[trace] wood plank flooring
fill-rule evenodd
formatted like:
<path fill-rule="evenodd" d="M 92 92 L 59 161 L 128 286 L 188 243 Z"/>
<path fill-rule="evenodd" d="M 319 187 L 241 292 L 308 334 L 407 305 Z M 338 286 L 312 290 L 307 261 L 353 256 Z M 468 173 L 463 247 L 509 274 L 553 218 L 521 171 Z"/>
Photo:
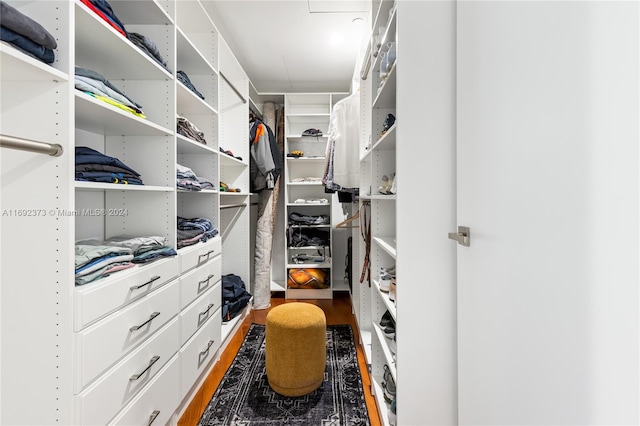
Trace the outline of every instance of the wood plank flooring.
<path fill-rule="evenodd" d="M 196 425 L 223 377 L 233 360 L 248 330 L 251 323 L 265 324 L 267 314 L 269 309 L 263 310 L 254 310 L 247 316 L 237 332 L 231 339 L 227 347 L 206 380 L 193 399 L 178 422 L 178 426 L 192 426 Z M 358 340 L 357 324 L 352 313 L 352 306 L 347 292 L 335 292 L 333 300 L 303 300 L 307 302 L 313 303 L 322 308 L 325 313 L 328 325 L 345 324 L 351 324 L 356 338 L 357 355 L 363 382 L 365 399 L 369 413 L 371 426 L 381 426 L 376 405 L 374 398 L 371 394 L 371 385 L 363 351 Z M 292 299 L 286 300 L 283 293 L 273 293 L 271 301 L 271 308 L 284 303 L 296 301 Z"/>

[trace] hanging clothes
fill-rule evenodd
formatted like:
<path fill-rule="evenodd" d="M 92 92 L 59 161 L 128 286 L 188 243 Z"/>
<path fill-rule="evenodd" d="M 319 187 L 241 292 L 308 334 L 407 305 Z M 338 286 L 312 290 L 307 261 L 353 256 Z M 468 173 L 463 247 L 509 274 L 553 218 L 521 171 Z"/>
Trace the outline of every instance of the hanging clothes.
<path fill-rule="evenodd" d="M 325 170 L 322 181 L 326 188 L 333 191 L 341 191 L 354 192 L 359 186 L 359 145 L 360 129 L 359 125 L 360 107 L 360 100 L 357 91 L 346 98 L 340 101 L 333 107 L 328 134 Z"/>
<path fill-rule="evenodd" d="M 277 180 L 281 172 L 283 163 L 278 148 L 274 134 L 270 127 L 264 124 L 261 120 L 255 118 L 250 123 L 250 176 L 251 192 L 258 192 L 264 189 L 272 190 L 275 186 Z"/>
<path fill-rule="evenodd" d="M 259 206 L 256 230 L 254 265 L 253 309 L 259 310 L 270 307 L 271 291 L 271 265 L 273 246 L 273 239 L 276 217 L 279 186 L 279 176 L 283 162 L 283 152 L 273 134 L 272 128 L 276 128 L 275 117 L 276 110 L 273 102 L 267 102 L 264 106 L 265 123 L 254 117 L 251 125 L 250 140 L 253 146 L 256 139 L 256 134 L 265 133 L 257 126 L 261 124 L 269 137 L 270 150 L 274 165 L 281 165 L 271 177 L 275 185 L 271 188 L 266 187 L 259 191 Z M 253 176 L 259 176 L 259 171 L 256 165 L 252 172 L 252 184 L 254 181 Z"/>

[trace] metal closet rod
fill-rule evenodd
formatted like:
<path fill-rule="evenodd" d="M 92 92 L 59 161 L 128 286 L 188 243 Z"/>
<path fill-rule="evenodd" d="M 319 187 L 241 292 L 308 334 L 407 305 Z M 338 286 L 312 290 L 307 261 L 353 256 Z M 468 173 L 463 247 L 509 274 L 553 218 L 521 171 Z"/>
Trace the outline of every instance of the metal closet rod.
<path fill-rule="evenodd" d="M 56 157 L 62 156 L 63 148 L 60 144 L 53 144 L 16 137 L 0 134 L 0 147 L 45 154 Z"/>
<path fill-rule="evenodd" d="M 256 202 L 254 203 L 246 203 L 230 204 L 222 205 L 221 204 L 220 209 L 237 208 L 245 207 L 249 205 L 258 205 L 258 203 Z"/>
<path fill-rule="evenodd" d="M 368 75 L 369 70 L 371 66 L 371 56 L 372 44 L 369 44 L 366 51 L 365 57 L 366 61 L 363 66 L 362 68 L 361 77 L 362 80 L 366 80 Z"/>
<path fill-rule="evenodd" d="M 229 79 L 227 79 L 225 75 L 221 72 L 220 71 L 220 76 L 227 82 L 232 89 L 240 98 L 243 102 L 243 103 L 247 103 L 247 101 L 246 99 L 237 88 L 233 85 Z"/>
<path fill-rule="evenodd" d="M 220 206 L 221 211 L 223 209 L 235 208 L 246 207 L 247 205 L 247 203 L 241 203 L 237 204 L 229 204 Z"/>

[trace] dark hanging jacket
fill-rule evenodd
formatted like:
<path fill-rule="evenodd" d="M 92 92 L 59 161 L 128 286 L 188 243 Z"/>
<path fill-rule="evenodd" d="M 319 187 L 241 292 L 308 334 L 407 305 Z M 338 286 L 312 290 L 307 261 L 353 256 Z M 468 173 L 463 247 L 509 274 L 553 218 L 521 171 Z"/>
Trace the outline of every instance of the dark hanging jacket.
<path fill-rule="evenodd" d="M 250 168 L 251 192 L 258 192 L 265 189 L 272 190 L 275 186 L 278 178 L 282 170 L 282 155 L 279 151 L 274 133 L 270 128 L 259 119 L 250 122 Z"/>

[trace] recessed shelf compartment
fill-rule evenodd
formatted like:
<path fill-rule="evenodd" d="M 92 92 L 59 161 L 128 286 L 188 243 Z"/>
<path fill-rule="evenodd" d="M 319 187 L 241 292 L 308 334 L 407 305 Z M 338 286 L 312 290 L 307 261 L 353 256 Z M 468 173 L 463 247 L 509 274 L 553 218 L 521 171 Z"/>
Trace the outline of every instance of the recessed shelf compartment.
<path fill-rule="evenodd" d="M 75 90 L 76 110 L 76 128 L 107 136 L 111 135 L 148 136 L 170 136 L 175 133 L 171 130 L 162 126 L 106 103 L 82 92 Z"/>

